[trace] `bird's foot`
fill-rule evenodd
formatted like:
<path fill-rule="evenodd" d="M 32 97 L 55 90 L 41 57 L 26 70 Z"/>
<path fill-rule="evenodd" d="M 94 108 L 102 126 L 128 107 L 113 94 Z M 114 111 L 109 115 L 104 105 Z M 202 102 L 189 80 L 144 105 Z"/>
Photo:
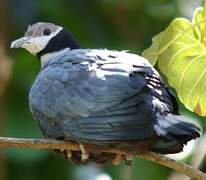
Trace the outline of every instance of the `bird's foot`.
<path fill-rule="evenodd" d="M 128 165 L 132 165 L 132 163 L 134 156 L 131 154 L 126 154 L 125 157 L 125 164 Z"/>
<path fill-rule="evenodd" d="M 70 150 L 66 150 L 66 157 L 69 159 L 73 158 L 72 157 L 72 151 Z"/>
<path fill-rule="evenodd" d="M 86 146 L 80 143 L 79 146 L 80 144 L 80 149 L 82 154 L 81 155 L 81 159 L 84 163 L 87 159 L 88 161 L 89 156 L 89 152 L 86 150 Z"/>
<path fill-rule="evenodd" d="M 124 157 L 124 155 L 122 154 L 116 154 L 116 157 L 112 160 L 112 164 L 115 165 L 119 165 L 123 159 Z"/>
<path fill-rule="evenodd" d="M 65 158 L 71 159 L 72 157 L 72 151 L 67 149 L 60 149 L 60 152 L 64 154 Z"/>

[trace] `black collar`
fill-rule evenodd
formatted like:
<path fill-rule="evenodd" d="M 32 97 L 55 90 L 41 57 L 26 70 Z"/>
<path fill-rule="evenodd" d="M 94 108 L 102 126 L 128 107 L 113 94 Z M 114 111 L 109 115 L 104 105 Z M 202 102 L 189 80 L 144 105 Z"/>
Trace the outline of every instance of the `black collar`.
<path fill-rule="evenodd" d="M 37 52 L 37 56 L 40 60 L 41 56 L 42 56 L 48 53 L 56 52 L 66 48 L 75 49 L 79 49 L 80 47 L 79 43 L 76 40 L 73 36 L 68 30 L 64 29 L 62 29 L 57 35 L 52 38 L 44 49 L 38 53 Z"/>

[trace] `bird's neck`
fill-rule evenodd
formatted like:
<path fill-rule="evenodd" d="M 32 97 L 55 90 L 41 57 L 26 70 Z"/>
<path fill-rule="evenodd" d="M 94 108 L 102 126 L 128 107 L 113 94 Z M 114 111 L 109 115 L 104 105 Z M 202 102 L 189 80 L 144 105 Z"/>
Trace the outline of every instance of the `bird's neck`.
<path fill-rule="evenodd" d="M 67 52 L 71 50 L 70 48 L 67 48 L 54 52 L 47 53 L 43 55 L 40 57 L 41 67 L 43 68 L 46 63 L 53 59 L 61 57 L 61 55 L 66 53 Z"/>
<path fill-rule="evenodd" d="M 44 49 L 38 53 L 37 52 L 37 56 L 40 60 L 44 59 L 44 61 L 45 61 L 51 58 L 51 56 L 52 56 L 61 51 L 68 48 L 73 49 L 79 49 L 80 47 L 79 43 L 76 40 L 70 32 L 65 29 L 62 29 L 58 34 L 51 39 L 50 40 Z"/>

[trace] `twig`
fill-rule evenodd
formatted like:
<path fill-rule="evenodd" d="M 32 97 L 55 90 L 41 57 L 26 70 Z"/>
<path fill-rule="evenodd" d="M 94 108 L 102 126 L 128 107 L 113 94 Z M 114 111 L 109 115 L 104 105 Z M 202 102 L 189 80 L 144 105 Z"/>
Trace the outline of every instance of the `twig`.
<path fill-rule="evenodd" d="M 132 152 L 128 150 L 122 150 L 111 148 L 105 148 L 100 151 L 103 152 L 118 154 L 127 154 L 137 156 L 144 159 L 154 162 L 175 170 L 188 176 L 192 178 L 193 179 L 202 180 L 206 180 L 206 174 L 184 163 L 175 161 L 164 156 L 163 155 L 152 152 L 147 152 L 143 153 L 137 152 Z M 60 141 L 49 139 L 32 139 L 16 138 L 0 137 L 0 147 L 10 147 L 23 148 L 44 149 L 55 149 L 76 151 L 80 151 L 80 149 L 79 144 L 73 141 Z M 92 145 L 93 150 L 94 149 L 101 149 L 99 148 L 101 147 Z"/>

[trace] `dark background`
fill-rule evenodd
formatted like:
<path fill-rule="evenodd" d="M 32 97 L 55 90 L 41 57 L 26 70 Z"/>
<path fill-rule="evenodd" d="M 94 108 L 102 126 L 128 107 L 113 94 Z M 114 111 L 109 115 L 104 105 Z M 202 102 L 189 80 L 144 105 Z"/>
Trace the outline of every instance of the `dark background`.
<path fill-rule="evenodd" d="M 52 22 L 68 28 L 79 40 L 84 48 L 105 48 L 121 50 L 129 50 L 133 53 L 141 54 L 144 49 L 150 46 L 152 37 L 156 34 L 165 29 L 172 19 L 181 16 L 191 18 L 193 10 L 196 6 L 201 5 L 201 1 L 195 0 L 112 0 L 6 0 L 0 0 L 0 104 L 0 128 L 2 136 L 33 138 L 41 138 L 42 135 L 36 123 L 33 119 L 30 113 L 28 103 L 28 95 L 30 87 L 40 67 L 38 60 L 23 49 L 15 50 L 9 50 L 9 42 L 22 36 L 28 25 L 40 21 Z M 57 179 L 64 180 L 130 180 L 134 179 L 141 180 L 160 180 L 171 179 L 171 170 L 153 163 L 137 158 L 136 158 L 132 167 L 128 167 L 124 165 L 116 166 L 109 165 L 103 166 L 99 166 L 94 164 L 79 167 L 47 150 L 39 150 L 17 149 L 12 148 L 1 151 L 0 162 L 0 180 L 53 180 Z M 180 104 L 181 112 L 195 121 L 200 121 L 203 127 L 206 127 L 206 123 L 203 123 L 204 119 L 197 116 L 189 112 Z M 185 154 L 175 157 L 190 163 L 193 158 L 192 152 L 192 146 L 189 146 L 189 152 Z M 6 91 L 2 90 L 7 85 Z"/>

